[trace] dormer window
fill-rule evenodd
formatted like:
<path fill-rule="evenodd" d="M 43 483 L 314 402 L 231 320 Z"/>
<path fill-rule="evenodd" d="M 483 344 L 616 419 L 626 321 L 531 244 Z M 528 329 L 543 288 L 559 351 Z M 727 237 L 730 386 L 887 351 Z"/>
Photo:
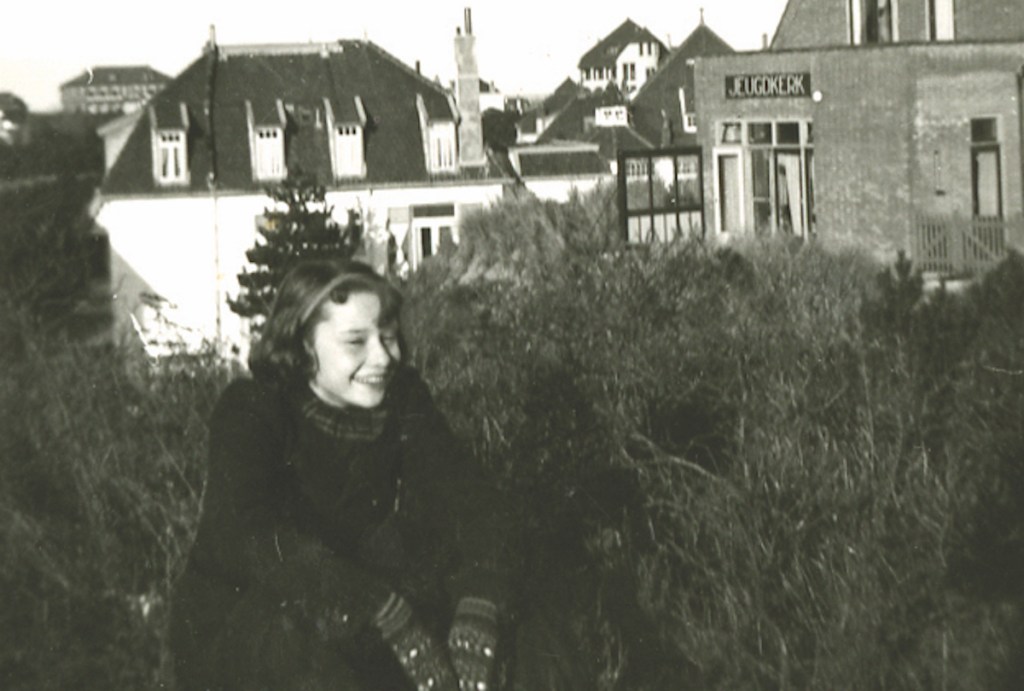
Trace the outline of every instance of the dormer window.
<path fill-rule="evenodd" d="M 688 110 L 686 96 L 684 88 L 680 87 L 678 91 L 680 110 L 682 118 L 684 132 L 691 133 L 695 133 L 697 130 L 695 114 L 692 110 Z"/>
<path fill-rule="evenodd" d="M 622 105 L 597 108 L 595 112 L 594 124 L 599 127 L 625 127 L 629 125 L 629 117 L 627 107 Z"/>
<path fill-rule="evenodd" d="M 284 138 L 282 129 L 277 127 L 260 127 L 255 130 L 254 174 L 255 178 L 261 180 L 278 180 L 285 177 L 284 145 Z"/>
<path fill-rule="evenodd" d="M 428 174 L 458 172 L 458 154 L 456 133 L 455 110 L 454 104 L 449 100 L 448 111 L 452 119 L 431 119 L 424 100 L 421 94 L 416 95 L 416 105 L 423 137 L 423 152 Z"/>
<path fill-rule="evenodd" d="M 283 103 L 279 99 L 274 102 L 255 106 L 251 101 L 246 100 L 246 111 L 250 142 L 250 157 L 252 176 L 255 181 L 272 181 L 284 179 L 287 175 L 286 156 L 285 127 L 287 120 Z"/>
<path fill-rule="evenodd" d="M 187 185 L 190 181 L 188 158 L 188 137 L 189 121 L 188 110 L 184 103 L 175 104 L 160 104 L 159 109 L 153 105 L 148 108 L 151 132 L 153 171 L 153 179 L 157 185 L 164 186 Z"/>
<path fill-rule="evenodd" d="M 185 132 L 181 130 L 163 130 L 156 133 L 156 146 L 157 150 L 156 165 L 156 179 L 159 184 L 180 184 L 188 182 L 188 174 L 186 162 L 186 141 Z"/>
<path fill-rule="evenodd" d="M 429 150 L 428 168 L 433 172 L 453 172 L 457 169 L 455 123 L 451 122 L 430 123 L 428 130 Z"/>
<path fill-rule="evenodd" d="M 335 159 L 335 171 L 336 177 L 362 177 L 365 173 L 362 128 L 356 125 L 340 125 L 335 128 L 334 135 Z"/>
<path fill-rule="evenodd" d="M 329 99 L 323 99 L 333 172 L 336 179 L 366 177 L 365 148 L 365 125 L 367 120 L 365 111 L 361 98 L 356 96 L 350 101 L 346 100 L 333 102 Z"/>

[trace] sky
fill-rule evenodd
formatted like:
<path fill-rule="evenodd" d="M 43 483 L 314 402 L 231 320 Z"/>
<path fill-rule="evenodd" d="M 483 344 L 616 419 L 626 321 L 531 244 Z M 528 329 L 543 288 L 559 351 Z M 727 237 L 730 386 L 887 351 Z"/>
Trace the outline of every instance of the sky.
<path fill-rule="evenodd" d="M 669 45 L 678 45 L 699 24 L 702 5 L 706 24 L 738 51 L 760 49 L 763 35 L 773 35 L 787 0 L 711 0 L 697 1 L 633 0 L 626 2 L 560 2 L 556 0 L 394 0 L 290 0 L 275 3 L 241 2 L 237 0 L 178 0 L 153 6 L 137 0 L 92 0 L 88 2 L 25 0 L 7 9 L 0 30 L 0 92 L 9 91 L 21 97 L 33 112 L 59 109 L 59 85 L 96 66 L 146 64 L 173 77 L 198 58 L 214 24 L 219 44 L 320 42 L 346 38 L 367 38 L 411 66 L 419 59 L 424 75 L 448 83 L 455 75 L 452 38 L 463 21 L 463 9 L 470 6 L 481 78 L 494 82 L 502 93 L 543 94 L 551 91 L 568 76 L 577 79 L 577 61 L 594 44 L 628 18 L 645 27 Z"/>

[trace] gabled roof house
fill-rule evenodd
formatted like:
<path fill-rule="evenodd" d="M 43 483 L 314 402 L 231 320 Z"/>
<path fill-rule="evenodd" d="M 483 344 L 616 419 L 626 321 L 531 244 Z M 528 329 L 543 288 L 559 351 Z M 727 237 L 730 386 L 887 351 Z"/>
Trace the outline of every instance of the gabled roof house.
<path fill-rule="evenodd" d="M 132 327 L 146 338 L 148 323 L 159 324 L 173 311 L 181 332 L 244 347 L 247 327 L 227 307 L 226 298 L 238 292 L 236 277 L 245 267 L 245 251 L 256 242 L 256 228 L 269 201 L 264 189 L 294 173 L 312 176 L 327 188 L 327 200 L 342 220 L 350 209 L 359 211 L 370 243 L 370 256 L 389 245 L 398 247 L 398 262 L 412 270 L 449 240 L 457 241 L 460 218 L 468 211 L 497 200 L 515 179 L 506 159 L 493 156 L 483 145 L 474 41 L 467 12 L 466 29 L 454 38 L 459 75 L 454 95 L 367 40 L 341 40 L 327 44 L 219 46 L 212 37 L 204 52 L 152 100 L 126 137 L 105 179 L 97 222 L 109 237 L 115 314 L 122 328 Z"/>
<path fill-rule="evenodd" d="M 612 82 L 620 86 L 621 90 L 628 95 L 635 93 L 656 71 L 668 53 L 666 45 L 650 31 L 627 18 L 624 22 L 585 53 L 579 60 L 580 82 L 586 89 L 599 89 Z"/>
<path fill-rule="evenodd" d="M 696 144 L 697 120 L 696 116 L 697 106 L 694 85 L 694 70 L 697 59 L 710 56 L 734 53 L 734 49 L 703 22 L 703 15 L 698 25 L 680 45 L 673 49 L 670 55 L 655 74 L 648 80 L 635 96 L 632 103 L 632 124 L 639 135 L 659 146 Z"/>

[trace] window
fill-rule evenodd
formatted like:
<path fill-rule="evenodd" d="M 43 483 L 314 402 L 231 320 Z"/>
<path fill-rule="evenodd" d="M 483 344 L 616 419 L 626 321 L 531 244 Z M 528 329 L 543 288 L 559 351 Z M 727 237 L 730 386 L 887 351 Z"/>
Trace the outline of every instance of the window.
<path fill-rule="evenodd" d="M 971 177 L 972 211 L 974 218 L 1002 218 L 1000 145 L 998 134 L 998 124 L 996 118 L 971 119 Z"/>
<path fill-rule="evenodd" d="M 176 130 L 163 130 L 156 133 L 156 181 L 161 184 L 179 184 L 188 182 L 188 176 L 186 152 L 186 139 L 184 131 Z"/>
<path fill-rule="evenodd" d="M 334 152 L 335 176 L 339 178 L 350 177 L 361 177 L 365 175 L 364 144 L 362 130 L 360 126 L 352 124 L 336 125 L 334 132 Z"/>
<path fill-rule="evenodd" d="M 681 87 L 678 90 L 678 94 L 684 132 L 693 133 L 697 131 L 695 115 L 687 106 L 685 88 Z"/>
<path fill-rule="evenodd" d="M 897 0 L 848 0 L 848 20 L 850 31 L 850 42 L 855 45 L 868 44 L 890 43 L 898 40 Z"/>
<path fill-rule="evenodd" d="M 283 179 L 285 175 L 284 134 L 282 128 L 276 127 L 257 127 L 254 132 L 253 173 L 256 180 L 272 180 Z"/>
<path fill-rule="evenodd" d="M 742 127 L 741 123 L 735 122 L 729 122 L 722 125 L 721 143 L 740 143 L 742 140 Z"/>
<path fill-rule="evenodd" d="M 934 41 L 953 40 L 955 36 L 954 22 L 955 24 L 954 0 L 928 0 L 928 39 Z"/>
<path fill-rule="evenodd" d="M 717 152 L 718 169 L 719 227 L 722 231 L 737 230 L 747 227 L 757 236 L 780 234 L 807 237 L 815 232 L 815 215 L 813 201 L 813 159 L 811 123 L 798 121 L 751 121 L 743 123 L 728 122 L 721 125 L 721 144 L 743 144 L 742 156 L 738 159 L 735 147 L 725 147 Z M 749 175 L 749 193 L 739 181 L 744 174 Z"/>
<path fill-rule="evenodd" d="M 411 220 L 408 244 L 406 255 L 411 259 L 412 264 L 411 268 L 416 269 L 423 260 L 437 254 L 443 249 L 456 242 L 457 237 L 453 230 L 455 223 L 455 208 L 453 204 L 428 204 L 411 207 Z"/>
<path fill-rule="evenodd" d="M 429 155 L 428 168 L 431 172 L 454 172 L 457 168 L 455 141 L 455 124 L 448 122 L 430 124 L 428 128 L 428 151 Z"/>
<path fill-rule="evenodd" d="M 623 80 L 629 82 L 635 81 L 636 77 L 636 67 L 634 63 L 623 63 Z"/>

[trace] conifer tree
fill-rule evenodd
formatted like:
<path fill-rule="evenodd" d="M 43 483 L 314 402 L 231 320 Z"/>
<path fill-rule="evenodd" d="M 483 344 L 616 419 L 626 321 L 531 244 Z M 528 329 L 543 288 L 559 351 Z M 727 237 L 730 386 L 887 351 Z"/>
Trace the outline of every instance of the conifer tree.
<path fill-rule="evenodd" d="M 344 228 L 332 218 L 333 207 L 328 205 L 325 198 L 325 188 L 310 177 L 296 176 L 287 179 L 266 190 L 273 203 L 264 210 L 264 223 L 257 228 L 259 234 L 255 245 L 245 253 L 251 267 L 244 268 L 238 279 L 241 290 L 237 299 L 227 299 L 232 312 L 250 319 L 254 330 L 258 330 L 270 310 L 279 284 L 289 269 L 301 260 L 330 258 L 337 259 L 351 258 L 362 245 L 362 223 L 357 212 L 349 210 L 347 224 Z"/>

